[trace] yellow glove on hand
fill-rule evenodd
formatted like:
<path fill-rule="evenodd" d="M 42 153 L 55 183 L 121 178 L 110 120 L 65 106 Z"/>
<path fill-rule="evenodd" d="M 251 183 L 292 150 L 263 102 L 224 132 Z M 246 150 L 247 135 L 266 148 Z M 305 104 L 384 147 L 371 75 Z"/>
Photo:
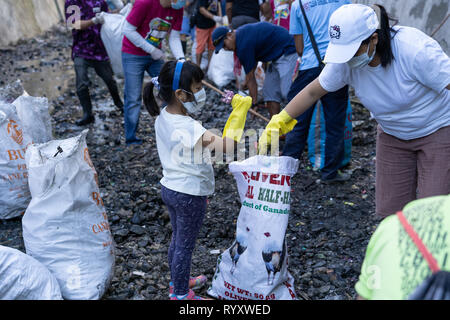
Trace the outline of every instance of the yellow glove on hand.
<path fill-rule="evenodd" d="M 259 154 L 264 156 L 267 152 L 267 146 L 271 144 L 272 139 L 272 135 L 279 137 L 280 135 L 284 135 L 292 131 L 296 124 L 297 124 L 297 120 L 292 118 L 285 110 L 282 111 L 273 117 L 262 134 L 259 140 L 258 144 Z"/>
<path fill-rule="evenodd" d="M 223 131 L 223 138 L 227 137 L 232 139 L 239 143 L 242 137 L 245 125 L 247 114 L 252 105 L 252 98 L 248 96 L 244 97 L 236 93 L 233 98 L 231 103 L 233 110 L 229 117 L 227 122 Z"/>

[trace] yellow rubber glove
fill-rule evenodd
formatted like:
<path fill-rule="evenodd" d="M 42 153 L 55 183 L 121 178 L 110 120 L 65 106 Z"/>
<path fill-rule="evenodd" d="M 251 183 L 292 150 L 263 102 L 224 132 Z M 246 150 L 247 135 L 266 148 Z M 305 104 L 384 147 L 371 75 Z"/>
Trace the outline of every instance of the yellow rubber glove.
<path fill-rule="evenodd" d="M 264 131 L 259 140 L 258 147 L 260 155 L 265 155 L 267 152 L 267 148 L 271 143 L 272 139 L 272 135 L 275 137 L 279 137 L 280 135 L 284 135 L 292 131 L 296 124 L 297 124 L 297 120 L 293 118 L 284 110 L 277 115 L 273 116 L 271 120 Z"/>
<path fill-rule="evenodd" d="M 227 137 L 232 139 L 239 143 L 242 137 L 244 130 L 247 114 L 252 105 L 252 98 L 248 96 L 244 97 L 236 93 L 233 98 L 231 103 L 233 110 L 228 119 L 223 131 L 223 138 Z"/>

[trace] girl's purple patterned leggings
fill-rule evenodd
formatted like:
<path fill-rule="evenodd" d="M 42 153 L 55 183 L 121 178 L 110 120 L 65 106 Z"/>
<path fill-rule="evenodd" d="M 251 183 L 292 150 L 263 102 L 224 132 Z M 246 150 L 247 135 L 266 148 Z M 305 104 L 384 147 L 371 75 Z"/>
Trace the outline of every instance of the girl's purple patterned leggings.
<path fill-rule="evenodd" d="M 174 293 L 177 295 L 183 295 L 188 293 L 192 253 L 194 249 L 196 240 L 200 229 L 202 225 L 206 210 L 207 196 L 194 196 L 174 191 L 166 188 L 163 185 L 161 191 L 162 198 L 168 209 L 173 231 L 170 245 L 168 253 L 168 258 L 172 281 L 174 285 Z"/>

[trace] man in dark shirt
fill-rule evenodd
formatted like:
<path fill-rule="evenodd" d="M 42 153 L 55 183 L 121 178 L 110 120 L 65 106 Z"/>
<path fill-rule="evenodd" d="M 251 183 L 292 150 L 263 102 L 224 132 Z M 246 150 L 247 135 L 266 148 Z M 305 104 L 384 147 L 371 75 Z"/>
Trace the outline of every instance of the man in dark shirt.
<path fill-rule="evenodd" d="M 77 125 L 86 125 L 95 121 L 92 111 L 92 105 L 89 91 L 90 81 L 88 77 L 88 68 L 94 68 L 96 72 L 103 80 L 107 86 L 115 104 L 122 112 L 123 108 L 123 103 L 120 97 L 116 83 L 113 77 L 113 71 L 107 53 L 100 36 L 101 26 L 104 21 L 101 13 L 108 11 L 107 3 L 103 0 L 66 0 L 65 5 L 66 18 L 68 27 L 72 29 L 73 42 L 72 51 L 72 58 L 74 61 L 76 76 L 76 84 L 77 92 L 84 114 L 82 119 L 76 122 Z"/>
<path fill-rule="evenodd" d="M 258 62 L 269 63 L 265 77 L 263 92 L 264 101 L 267 102 L 270 115 L 272 116 L 280 112 L 280 102 L 287 102 L 287 95 L 291 86 L 293 74 L 297 60 L 297 54 L 294 39 L 285 28 L 265 22 L 244 25 L 236 30 L 230 30 L 225 27 L 218 27 L 213 33 L 213 42 L 217 52 L 223 48 L 226 50 L 233 51 L 240 61 L 246 73 L 246 81 L 249 91 L 255 105 L 256 104 L 258 95 L 258 88 L 255 75 L 255 72 Z"/>
<path fill-rule="evenodd" d="M 226 12 L 229 22 L 233 29 L 236 29 L 245 24 L 251 23 L 255 23 L 260 21 L 260 7 L 259 0 L 226 0 Z"/>

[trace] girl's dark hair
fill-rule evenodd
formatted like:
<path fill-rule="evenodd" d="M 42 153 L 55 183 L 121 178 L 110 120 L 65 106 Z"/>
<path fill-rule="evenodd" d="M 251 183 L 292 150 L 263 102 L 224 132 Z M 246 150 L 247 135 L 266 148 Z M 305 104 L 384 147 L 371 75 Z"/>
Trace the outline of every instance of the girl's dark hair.
<path fill-rule="evenodd" d="M 376 50 L 377 54 L 380 56 L 382 67 L 386 67 L 391 64 L 395 57 L 394 57 L 392 49 L 392 43 L 391 41 L 395 36 L 398 31 L 396 31 L 392 28 L 398 23 L 398 20 L 393 18 L 389 16 L 386 10 L 382 5 L 376 4 L 380 9 L 381 14 L 380 29 L 377 29 L 376 33 L 378 34 L 378 42 Z M 363 40 L 363 44 L 369 44 L 371 37 L 370 37 L 364 41 Z M 390 21 L 394 22 L 392 26 L 390 25 Z"/>
<path fill-rule="evenodd" d="M 160 88 L 158 96 L 166 103 L 171 103 L 174 98 L 173 83 L 174 74 L 177 62 L 178 61 L 167 61 L 162 68 L 158 80 Z M 184 62 L 180 77 L 179 88 L 191 93 L 191 86 L 193 82 L 201 82 L 204 78 L 204 74 L 200 67 L 189 61 Z M 157 116 L 160 114 L 160 109 L 153 94 L 154 84 L 151 82 L 145 85 L 143 92 L 143 98 L 144 104 L 150 115 Z"/>

